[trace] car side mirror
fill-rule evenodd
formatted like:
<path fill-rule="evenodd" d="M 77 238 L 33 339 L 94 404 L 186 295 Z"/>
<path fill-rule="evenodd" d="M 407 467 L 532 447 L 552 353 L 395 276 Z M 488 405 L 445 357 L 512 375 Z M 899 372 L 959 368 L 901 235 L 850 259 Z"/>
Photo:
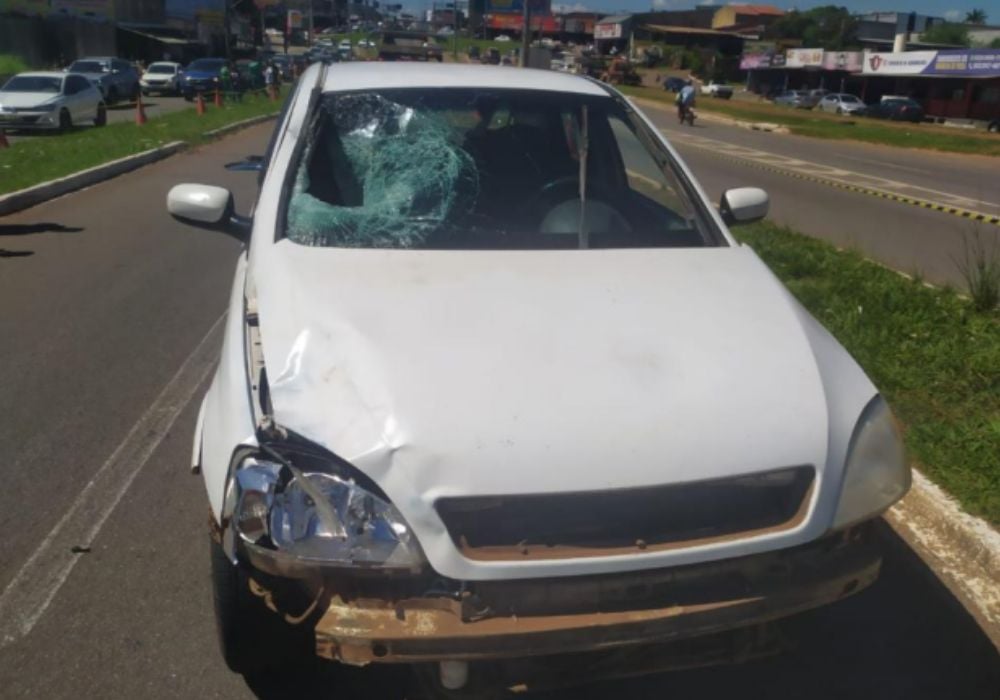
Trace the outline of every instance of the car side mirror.
<path fill-rule="evenodd" d="M 167 196 L 167 209 L 171 216 L 181 222 L 196 227 L 222 232 L 244 242 L 248 240 L 251 228 L 251 219 L 236 214 L 234 198 L 230 191 L 221 187 L 198 184 L 179 184 L 170 189 Z"/>
<path fill-rule="evenodd" d="M 769 209 L 769 196 L 763 189 L 747 187 L 727 190 L 722 195 L 719 208 L 721 216 L 727 225 L 753 222 L 764 218 L 767 214 Z"/>

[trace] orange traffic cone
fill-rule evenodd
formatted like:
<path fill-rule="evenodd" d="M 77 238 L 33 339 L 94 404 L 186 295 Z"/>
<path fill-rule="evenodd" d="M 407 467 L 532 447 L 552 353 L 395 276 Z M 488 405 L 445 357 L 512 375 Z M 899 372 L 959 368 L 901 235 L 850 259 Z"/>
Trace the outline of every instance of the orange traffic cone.
<path fill-rule="evenodd" d="M 214 103 L 216 107 L 223 107 L 222 96 L 220 90 L 216 87 L 214 99 Z"/>
<path fill-rule="evenodd" d="M 0 129 L 0 148 L 9 148 L 9 143 L 6 137 L 3 129 Z"/>
<path fill-rule="evenodd" d="M 196 96 L 196 113 L 199 115 L 204 115 L 206 111 L 204 99 L 202 93 L 198 92 Z"/>
<path fill-rule="evenodd" d="M 136 108 L 135 121 L 136 125 L 142 125 L 147 122 L 147 118 L 142 101 L 142 96 L 140 91 L 137 101 Z"/>

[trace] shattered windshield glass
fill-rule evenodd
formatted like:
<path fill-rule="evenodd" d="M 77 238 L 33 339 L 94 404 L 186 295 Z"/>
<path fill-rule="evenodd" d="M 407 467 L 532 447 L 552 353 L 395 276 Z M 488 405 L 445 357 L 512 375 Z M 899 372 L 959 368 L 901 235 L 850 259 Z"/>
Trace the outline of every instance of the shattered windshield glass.
<path fill-rule="evenodd" d="M 534 91 L 439 88 L 325 94 L 309 128 L 286 200 L 285 236 L 304 245 L 360 248 L 511 249 L 594 247 L 694 247 L 717 244 L 718 238 L 673 170 L 667 152 L 654 143 L 618 101 L 608 97 Z"/>

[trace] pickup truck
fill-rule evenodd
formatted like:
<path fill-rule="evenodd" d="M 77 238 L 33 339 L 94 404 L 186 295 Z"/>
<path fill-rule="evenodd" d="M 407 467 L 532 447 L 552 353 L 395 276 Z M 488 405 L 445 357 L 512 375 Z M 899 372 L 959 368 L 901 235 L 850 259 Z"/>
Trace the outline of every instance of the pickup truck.
<path fill-rule="evenodd" d="M 710 96 L 725 99 L 730 99 L 733 94 L 733 89 L 729 86 L 712 81 L 706 84 L 702 85 L 700 91 L 702 95 Z"/>
<path fill-rule="evenodd" d="M 443 62 L 443 49 L 437 45 L 429 34 L 418 32 L 394 31 L 381 33 L 378 48 L 378 59 L 384 61 L 408 60 L 415 61 L 426 61 L 435 60 L 439 62 Z"/>

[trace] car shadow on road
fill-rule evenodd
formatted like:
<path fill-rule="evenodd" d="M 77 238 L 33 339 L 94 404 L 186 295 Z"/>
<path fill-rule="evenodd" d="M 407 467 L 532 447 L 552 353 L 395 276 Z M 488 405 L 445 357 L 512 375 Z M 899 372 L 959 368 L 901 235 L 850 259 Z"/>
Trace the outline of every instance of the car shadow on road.
<path fill-rule="evenodd" d="M 39 233 L 78 233 L 85 229 L 81 227 L 67 226 L 61 224 L 49 222 L 41 222 L 33 224 L 20 224 L 0 225 L 0 236 L 14 236 L 29 235 Z"/>

